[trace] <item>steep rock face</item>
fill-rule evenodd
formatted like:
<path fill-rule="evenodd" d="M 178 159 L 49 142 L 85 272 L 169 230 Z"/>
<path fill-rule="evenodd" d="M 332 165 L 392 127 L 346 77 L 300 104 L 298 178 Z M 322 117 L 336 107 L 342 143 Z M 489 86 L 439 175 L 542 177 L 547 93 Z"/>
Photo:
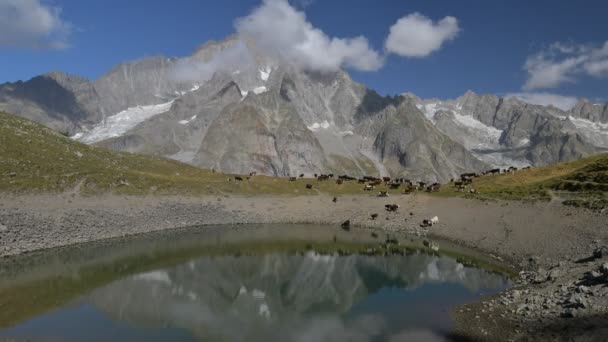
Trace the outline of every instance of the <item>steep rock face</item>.
<path fill-rule="evenodd" d="M 603 148 L 608 148 L 608 126 L 582 118 L 573 117 L 570 112 L 566 112 L 551 106 L 542 106 L 525 103 L 516 98 L 500 98 L 493 95 L 478 95 L 470 91 L 463 96 L 454 100 L 423 100 L 411 94 L 405 94 L 404 97 L 411 99 L 437 129 L 459 143 L 481 160 L 493 166 L 505 167 L 510 166 L 541 165 L 570 160 L 595 153 Z M 594 117 L 583 109 L 584 117 Z"/>
<path fill-rule="evenodd" d="M 100 114 L 99 98 L 95 92 L 91 83 L 87 80 L 79 77 L 58 72 L 47 74 L 35 77 L 25 82 L 8 83 L 0 85 L 0 109 L 29 119 L 45 125 L 58 131 L 70 133 L 77 131 L 80 125 L 97 120 Z"/>
<path fill-rule="evenodd" d="M 585 99 L 580 99 L 577 103 L 569 112 L 572 116 L 581 118 L 589 120 L 595 122 L 608 123 L 608 103 L 600 104 L 595 104 Z"/>
<path fill-rule="evenodd" d="M 301 172 L 319 172 L 328 163 L 323 159 L 324 154 L 321 147 L 306 126 L 293 107 L 281 99 L 277 91 L 255 96 L 248 96 L 241 102 L 227 106 L 211 125 L 202 141 L 198 152 L 193 161 L 195 165 L 243 174 L 253 171 L 284 176 Z"/>
<path fill-rule="evenodd" d="M 159 56 L 145 58 L 131 62 L 120 64 L 94 82 L 94 87 L 101 100 L 105 117 L 114 114 L 131 107 L 161 103 L 173 98 L 192 87 L 192 85 L 176 81 L 172 76 L 171 69 L 176 60 Z"/>
<path fill-rule="evenodd" d="M 426 120 L 421 113 L 411 102 L 407 101 L 402 103 L 397 107 L 385 111 L 384 124 L 375 140 L 374 145 L 385 165 L 392 175 L 400 175 L 415 179 L 425 179 L 431 181 L 444 181 L 455 177 L 466 170 L 479 171 L 489 166 L 477 159 L 461 145 L 439 132 L 431 123 Z"/>
<path fill-rule="evenodd" d="M 541 124 L 539 128 L 531 139 L 531 146 L 526 153 L 526 157 L 536 165 L 543 165 L 582 158 L 598 152 L 597 148 L 591 145 L 584 137 L 577 133 L 563 132 L 561 122 L 553 120 L 547 120 Z"/>
<path fill-rule="evenodd" d="M 121 136 L 101 141 L 98 145 L 113 149 L 131 152 L 167 156 L 187 163 L 191 163 L 198 148 L 210 125 L 228 104 L 238 102 L 241 98 L 240 89 L 231 79 L 223 75 L 218 75 L 196 90 L 185 94 L 173 102 L 169 110 L 161 115 L 155 116 L 141 123 Z"/>

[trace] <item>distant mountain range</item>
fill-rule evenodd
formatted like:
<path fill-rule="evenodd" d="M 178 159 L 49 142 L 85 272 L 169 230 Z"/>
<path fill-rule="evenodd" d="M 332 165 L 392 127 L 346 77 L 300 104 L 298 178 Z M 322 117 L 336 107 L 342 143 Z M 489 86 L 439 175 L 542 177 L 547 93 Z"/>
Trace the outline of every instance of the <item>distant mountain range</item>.
<path fill-rule="evenodd" d="M 58 72 L 38 76 L 24 82 L 0 84 L 0 109 L 36 121 L 86 143 L 91 143 L 117 150 L 164 156 L 202 167 L 230 173 L 248 173 L 252 171 L 279 176 L 320 173 L 359 175 L 390 175 L 430 181 L 445 181 L 465 171 L 478 171 L 494 167 L 542 165 L 584 157 L 608 150 L 608 105 L 581 100 L 570 110 L 566 111 L 550 106 L 531 105 L 513 97 L 506 98 L 469 92 L 454 100 L 422 99 L 409 93 L 394 97 L 381 95 L 352 80 L 345 71 L 326 73 L 306 71 L 256 48 L 255 43 L 232 36 L 223 41 L 209 41 L 187 58 L 150 57 L 119 65 L 94 81 Z M 237 52 L 248 58 L 234 58 Z"/>

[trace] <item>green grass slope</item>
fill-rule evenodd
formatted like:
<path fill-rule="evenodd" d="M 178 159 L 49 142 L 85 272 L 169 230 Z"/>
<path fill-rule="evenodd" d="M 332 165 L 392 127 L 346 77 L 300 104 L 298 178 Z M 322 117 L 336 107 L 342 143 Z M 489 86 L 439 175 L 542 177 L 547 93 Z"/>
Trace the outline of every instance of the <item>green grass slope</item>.
<path fill-rule="evenodd" d="M 602 154 L 569 162 L 556 164 L 543 167 L 532 168 L 525 170 L 520 170 L 514 173 L 480 177 L 474 179 L 473 185 L 469 187 L 475 188 L 479 193 L 471 196 L 490 198 L 513 199 L 519 200 L 526 199 L 538 199 L 542 200 L 561 199 L 567 204 L 595 208 L 602 208 L 608 206 L 608 154 Z M 459 192 L 453 186 L 445 185 L 438 194 L 449 196 L 455 195 L 470 196 L 465 193 Z"/>
<path fill-rule="evenodd" d="M 79 143 L 41 125 L 0 111 L 0 192 L 21 193 L 78 191 L 84 194 L 113 193 L 138 195 L 155 194 L 188 194 L 192 195 L 225 194 L 259 195 L 259 194 L 312 195 L 322 192 L 332 194 L 360 193 L 362 186 L 354 183 L 337 184 L 333 181 L 319 182 L 313 179 L 300 179 L 291 183 L 285 178 L 258 176 L 252 177 L 249 181 L 235 182 L 233 176 L 196 168 L 179 162 L 162 158 L 126 153 L 121 153 Z M 313 189 L 305 189 L 306 182 L 313 184 Z"/>

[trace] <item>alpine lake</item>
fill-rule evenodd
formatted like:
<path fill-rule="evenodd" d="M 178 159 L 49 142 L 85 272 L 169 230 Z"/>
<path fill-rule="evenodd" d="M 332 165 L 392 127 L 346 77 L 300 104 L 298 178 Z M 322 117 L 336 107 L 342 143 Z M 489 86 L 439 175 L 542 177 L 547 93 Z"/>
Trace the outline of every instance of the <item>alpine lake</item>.
<path fill-rule="evenodd" d="M 426 341 L 452 341 L 453 322 L 449 313 L 456 307 L 502 291 L 512 286 L 507 269 L 476 253 L 440 242 L 441 249 L 425 247 L 422 242 L 397 234 L 361 229 L 346 231 L 334 226 L 306 225 L 237 225 L 196 227 L 115 239 L 60 248 L 0 259 L 0 341 Z"/>

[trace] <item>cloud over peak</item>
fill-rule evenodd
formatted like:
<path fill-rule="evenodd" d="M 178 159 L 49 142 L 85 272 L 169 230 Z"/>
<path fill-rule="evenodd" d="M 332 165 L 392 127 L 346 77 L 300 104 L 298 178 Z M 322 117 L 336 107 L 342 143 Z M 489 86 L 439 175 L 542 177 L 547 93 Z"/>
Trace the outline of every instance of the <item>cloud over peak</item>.
<path fill-rule="evenodd" d="M 577 104 L 578 98 L 571 96 L 564 96 L 562 95 L 544 92 L 521 92 L 519 93 L 510 93 L 505 95 L 505 97 L 509 98 L 513 97 L 530 104 L 541 105 L 546 106 L 551 105 L 562 110 L 566 111 L 571 109 Z"/>
<path fill-rule="evenodd" d="M 390 28 L 390 32 L 385 44 L 387 51 L 401 56 L 410 57 L 424 57 L 440 49 L 445 42 L 455 39 L 460 31 L 457 19 L 451 16 L 447 16 L 435 23 L 431 19 L 417 12 L 401 18 Z"/>
<path fill-rule="evenodd" d="M 0 48 L 54 49 L 64 48 L 68 46 L 67 39 L 71 32 L 71 25 L 60 17 L 61 13 L 60 8 L 46 5 L 37 0 L 0 0 Z"/>
<path fill-rule="evenodd" d="M 581 76 L 589 76 L 597 78 L 601 78 L 608 77 L 608 40 L 602 46 L 598 47 L 586 45 L 578 45 L 558 43 L 551 44 L 548 48 L 528 57 L 524 65 L 524 69 L 528 74 L 528 78 L 522 88 L 527 89 L 555 88 L 565 83 L 576 82 Z"/>
<path fill-rule="evenodd" d="M 236 20 L 235 25 L 237 31 L 241 36 L 253 38 L 260 47 L 278 55 L 304 68 L 321 71 L 334 71 L 344 66 L 366 71 L 372 71 L 381 68 L 384 63 L 384 58 L 370 46 L 367 39 L 362 36 L 347 38 L 330 37 L 321 30 L 313 26 L 307 19 L 305 13 L 297 10 L 284 0 L 264 0 L 262 4 L 247 16 Z"/>

